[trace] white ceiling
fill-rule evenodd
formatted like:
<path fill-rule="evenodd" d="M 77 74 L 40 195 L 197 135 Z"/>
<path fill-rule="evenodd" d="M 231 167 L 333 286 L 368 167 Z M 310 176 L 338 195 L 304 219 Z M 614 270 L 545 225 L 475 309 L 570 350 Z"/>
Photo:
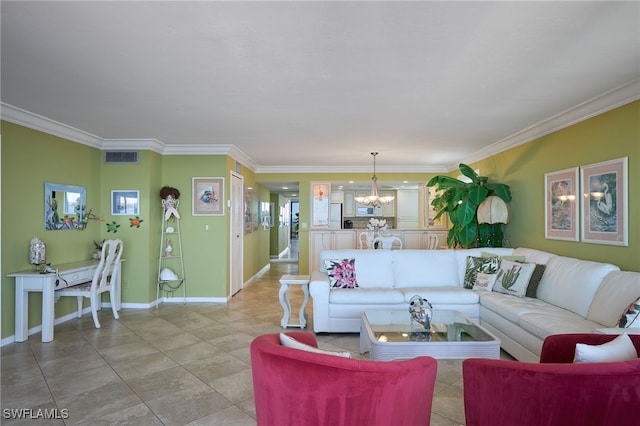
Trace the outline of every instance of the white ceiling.
<path fill-rule="evenodd" d="M 103 148 L 141 145 L 148 142 L 165 153 L 210 152 L 220 146 L 228 148 L 257 172 L 301 170 L 371 171 L 371 151 L 379 151 L 377 171 L 451 171 L 458 164 L 510 143 L 520 143 L 558 125 L 557 117 L 572 122 L 640 97 L 640 2 L 628 2 L 398 2 L 268 2 L 134 2 L 1 2 L 2 53 L 1 75 L 3 111 L 23 110 L 77 129 L 100 141 Z M 594 111 L 584 108 L 595 103 Z"/>

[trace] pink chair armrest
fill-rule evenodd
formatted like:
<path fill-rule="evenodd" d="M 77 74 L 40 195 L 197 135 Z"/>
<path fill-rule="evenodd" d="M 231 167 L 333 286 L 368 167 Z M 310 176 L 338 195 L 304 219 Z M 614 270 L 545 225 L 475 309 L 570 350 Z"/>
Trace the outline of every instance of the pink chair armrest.
<path fill-rule="evenodd" d="M 592 345 L 599 345 L 615 339 L 618 335 L 597 334 L 561 334 L 548 336 L 543 343 L 540 358 L 540 363 L 572 363 L 574 358 L 576 343 L 582 343 Z M 629 335 L 638 353 L 640 354 L 640 335 Z"/>
<path fill-rule="evenodd" d="M 542 364 L 503 360 L 470 359 L 463 361 L 463 382 L 466 426 L 529 425 L 565 426 L 570 425 L 636 425 L 638 420 L 638 408 L 640 404 L 640 359 L 625 362 L 568 364 Z"/>

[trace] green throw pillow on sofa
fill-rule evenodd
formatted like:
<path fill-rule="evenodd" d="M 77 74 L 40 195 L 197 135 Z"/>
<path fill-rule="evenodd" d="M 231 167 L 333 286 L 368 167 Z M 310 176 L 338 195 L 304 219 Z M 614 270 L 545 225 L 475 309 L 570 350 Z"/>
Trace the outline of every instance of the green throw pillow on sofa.
<path fill-rule="evenodd" d="M 498 258 L 496 257 L 485 258 L 481 257 L 467 256 L 467 260 L 464 281 L 464 288 L 472 289 L 476 282 L 477 276 L 478 273 L 493 274 L 497 272 L 500 262 Z"/>
<path fill-rule="evenodd" d="M 536 266 L 528 284 L 526 292 L 526 297 L 537 298 L 537 289 L 541 279 L 547 265 L 541 264 L 536 264 Z"/>

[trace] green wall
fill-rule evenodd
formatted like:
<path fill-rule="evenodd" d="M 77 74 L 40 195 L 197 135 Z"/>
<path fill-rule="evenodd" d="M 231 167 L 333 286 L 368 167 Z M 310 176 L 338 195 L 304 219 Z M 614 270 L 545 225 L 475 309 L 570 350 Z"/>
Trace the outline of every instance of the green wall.
<path fill-rule="evenodd" d="M 514 200 L 510 204 L 511 221 L 505 229 L 512 246 L 535 248 L 567 256 L 616 264 L 623 270 L 640 271 L 640 228 L 636 219 L 640 216 L 640 130 L 640 101 L 637 101 L 483 160 L 470 165 L 494 181 L 510 184 Z M 545 239 L 544 208 L 544 173 L 591 164 L 628 156 L 629 232 L 628 247 Z"/>
<path fill-rule="evenodd" d="M 31 269 L 28 254 L 30 240 L 37 236 L 46 243 L 47 261 L 55 265 L 89 258 L 94 249 L 93 241 L 116 237 L 124 241 L 122 285 L 122 302 L 131 306 L 146 306 L 156 301 L 156 284 L 163 211 L 159 191 L 165 184 L 181 190 L 180 205 L 182 238 L 188 298 L 223 301 L 229 295 L 229 217 L 225 210 L 225 216 L 191 216 L 192 177 L 225 177 L 225 205 L 229 195 L 229 170 L 235 170 L 235 161 L 224 155 L 181 155 L 163 156 L 150 151 L 139 151 L 139 162 L 135 164 L 104 164 L 102 150 L 73 142 L 1 120 L 2 147 L 2 205 L 16 207 L 2 210 L 2 339 L 14 334 L 14 314 L 15 287 L 13 278 L 6 277 L 7 273 Z M 105 219 L 103 223 L 91 222 L 85 231 L 44 231 L 44 182 L 79 185 L 87 187 L 87 206 Z M 244 281 L 248 280 L 269 263 L 269 232 L 260 228 L 245 238 L 244 251 Z M 129 216 L 110 215 L 111 190 L 140 190 L 140 217 L 143 221 L 140 228 L 130 227 Z M 31 294 L 29 300 L 29 329 L 41 324 L 41 295 Z M 255 186 L 256 201 L 269 201 L 269 191 L 255 182 L 254 174 L 245 168 L 241 168 L 246 180 Z M 55 306 L 56 319 L 76 311 L 75 300 L 63 297 Z M 106 224 L 114 221 L 120 225 L 116 234 L 107 232 Z"/>
<path fill-rule="evenodd" d="M 101 190 L 101 177 L 100 172 L 101 152 L 96 149 L 3 121 L 0 128 L 2 135 L 2 204 L 4 208 L 1 213 L 2 235 L 2 338 L 14 333 L 14 310 L 15 290 L 14 279 L 6 277 L 7 273 L 31 269 L 29 261 L 29 245 L 32 238 L 37 237 L 46 243 L 46 260 L 54 265 L 88 258 L 95 249 L 93 241 L 102 239 L 101 225 L 91 220 L 85 231 L 44 231 L 44 182 L 83 186 L 87 187 L 87 206 L 99 214 L 105 212 Z M 41 294 L 32 294 L 29 299 L 29 328 L 41 324 Z M 71 298 L 63 298 L 55 306 L 56 317 L 76 311 L 76 301 Z"/>

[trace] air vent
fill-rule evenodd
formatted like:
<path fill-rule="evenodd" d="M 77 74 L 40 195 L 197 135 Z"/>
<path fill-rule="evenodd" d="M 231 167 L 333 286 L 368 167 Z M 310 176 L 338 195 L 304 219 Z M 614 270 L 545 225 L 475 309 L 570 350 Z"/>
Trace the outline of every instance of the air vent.
<path fill-rule="evenodd" d="M 110 164 L 138 164 L 138 151 L 105 151 L 105 163 Z"/>

